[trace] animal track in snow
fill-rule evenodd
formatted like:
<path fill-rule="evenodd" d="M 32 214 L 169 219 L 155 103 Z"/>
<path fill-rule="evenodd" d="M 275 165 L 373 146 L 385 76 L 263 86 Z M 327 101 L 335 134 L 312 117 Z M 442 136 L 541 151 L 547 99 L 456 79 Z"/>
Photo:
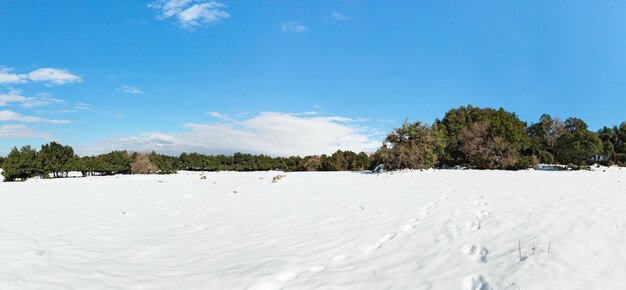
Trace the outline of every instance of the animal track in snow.
<path fill-rule="evenodd" d="M 482 210 L 477 210 L 476 212 L 475 210 L 476 216 L 479 220 L 480 219 L 484 218 L 490 215 L 491 215 L 491 213 L 490 211 Z"/>
<path fill-rule="evenodd" d="M 396 233 L 390 233 L 378 239 L 377 242 L 364 250 L 363 253 L 367 254 L 373 252 L 382 247 L 383 244 L 392 239 L 396 237 Z"/>
<path fill-rule="evenodd" d="M 491 288 L 487 280 L 481 275 L 473 275 L 467 277 L 463 279 L 463 289 L 466 290 L 490 290 Z"/>
<path fill-rule="evenodd" d="M 479 221 L 478 220 L 470 223 L 467 223 L 467 228 L 472 231 L 476 231 L 480 229 L 481 227 L 481 225 Z"/>
<path fill-rule="evenodd" d="M 473 259 L 481 263 L 485 263 L 487 261 L 487 257 L 488 251 L 485 247 L 472 245 L 466 245 L 462 247 L 462 251 Z"/>
<path fill-rule="evenodd" d="M 452 237 L 447 233 L 443 233 L 436 238 L 436 242 L 444 244 L 449 243 L 451 240 L 452 242 Z"/>
<path fill-rule="evenodd" d="M 479 201 L 475 201 L 474 204 L 480 206 L 487 206 L 488 204 L 487 202 L 478 200 Z"/>
<path fill-rule="evenodd" d="M 417 218 L 410 218 L 402 227 L 402 231 L 406 231 L 405 232 L 413 229 L 416 227 L 418 220 Z"/>

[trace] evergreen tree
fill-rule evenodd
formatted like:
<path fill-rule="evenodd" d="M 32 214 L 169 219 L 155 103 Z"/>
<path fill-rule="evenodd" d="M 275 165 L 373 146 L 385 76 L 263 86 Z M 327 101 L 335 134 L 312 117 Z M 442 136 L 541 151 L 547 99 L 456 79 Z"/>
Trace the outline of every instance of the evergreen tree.
<path fill-rule="evenodd" d="M 603 150 L 602 142 L 597 135 L 589 131 L 586 123 L 580 119 L 576 118 L 568 118 L 565 123 L 565 128 L 568 130 L 558 140 L 556 148 L 556 160 L 561 164 L 573 165 L 578 168 L 582 166 L 589 165 L 597 161 Z"/>
<path fill-rule="evenodd" d="M 385 168 L 390 169 L 401 169 L 405 168 L 416 169 L 421 169 L 434 167 L 437 163 L 438 157 L 440 155 L 441 141 L 437 139 L 431 128 L 420 122 L 411 123 L 405 122 L 401 127 L 393 130 L 386 138 L 382 147 L 378 150 L 376 155 L 380 162 L 385 164 Z"/>
<path fill-rule="evenodd" d="M 15 146 L 10 152 L 2 166 L 3 171 L 2 173 L 6 181 L 14 181 L 17 179 L 24 180 L 39 175 L 41 172 L 41 168 L 37 158 L 37 151 L 29 146 L 24 146 L 18 150 Z"/>
<path fill-rule="evenodd" d="M 42 146 L 38 156 L 39 160 L 41 163 L 43 171 L 43 176 L 47 178 L 49 174 L 53 174 L 53 177 L 59 177 L 63 172 L 63 168 L 65 164 L 69 160 L 74 156 L 74 152 L 71 146 L 64 146 L 54 141 L 49 143 Z"/>
<path fill-rule="evenodd" d="M 471 124 L 479 122 L 486 122 L 490 125 L 488 135 L 500 139 L 511 146 L 511 151 L 516 160 L 523 160 L 522 153 L 526 153 L 530 147 L 531 143 L 526 130 L 526 123 L 520 120 L 515 113 L 508 112 L 501 108 L 497 110 L 489 108 L 480 108 L 469 105 L 466 107 L 462 107 L 451 110 L 447 112 L 442 120 L 436 120 L 433 128 L 442 135 L 445 141 L 446 145 L 443 156 L 443 164 L 448 165 L 461 165 L 466 164 L 474 167 L 478 164 L 471 164 L 466 152 L 461 151 L 459 140 L 460 134 L 469 128 Z M 515 166 L 520 167 L 521 163 Z"/>

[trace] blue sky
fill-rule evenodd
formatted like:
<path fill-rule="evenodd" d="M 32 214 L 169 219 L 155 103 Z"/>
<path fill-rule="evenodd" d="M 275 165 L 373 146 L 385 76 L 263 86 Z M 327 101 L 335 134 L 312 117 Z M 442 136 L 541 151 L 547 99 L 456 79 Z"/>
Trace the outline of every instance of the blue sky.
<path fill-rule="evenodd" d="M 450 108 L 468 104 L 506 108 L 531 123 L 543 113 L 584 118 L 593 129 L 626 121 L 626 1 L 404 1 L 224 1 L 176 0 L 58 1 L 0 0 L 0 154 L 6 154 L 13 145 L 37 145 L 54 139 L 74 146 L 80 154 L 92 154 L 114 149 L 155 150 L 170 154 L 185 151 L 224 153 L 240 151 L 278 155 L 325 153 L 339 149 L 368 150 L 380 143 L 383 134 L 406 119 L 431 122 Z"/>

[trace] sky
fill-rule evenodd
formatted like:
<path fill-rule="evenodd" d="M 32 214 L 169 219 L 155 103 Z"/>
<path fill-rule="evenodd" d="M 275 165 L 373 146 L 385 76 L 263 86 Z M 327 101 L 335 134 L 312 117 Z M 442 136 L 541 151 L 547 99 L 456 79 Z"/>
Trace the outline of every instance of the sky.
<path fill-rule="evenodd" d="M 5 155 L 13 146 L 40 145 L 52 140 L 71 145 L 82 156 L 122 149 L 177 154 L 184 151 L 216 154 L 242 152 L 279 156 L 330 153 L 338 149 L 370 152 L 380 145 L 386 133 L 406 120 L 431 123 L 452 108 L 470 104 L 483 107 L 505 108 L 531 124 L 544 112 L 562 118 L 573 116 L 585 119 L 593 130 L 626 122 L 626 1 L 305 1 L 97 0 L 69 1 L 0 0 L 0 155 Z"/>

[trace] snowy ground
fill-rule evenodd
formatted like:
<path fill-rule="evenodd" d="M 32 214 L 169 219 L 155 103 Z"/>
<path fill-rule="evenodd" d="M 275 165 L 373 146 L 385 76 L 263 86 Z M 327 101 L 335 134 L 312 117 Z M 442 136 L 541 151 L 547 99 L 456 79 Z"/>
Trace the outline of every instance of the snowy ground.
<path fill-rule="evenodd" d="M 0 183 L 0 289 L 387 289 L 626 289 L 626 169 L 611 168 L 606 170 L 570 172 L 548 171 L 457 171 L 449 170 L 401 172 L 392 174 L 332 173 L 289 173 L 277 183 L 270 182 L 277 172 L 228 173 L 206 173 L 207 179 L 200 179 L 200 173 L 185 172 L 169 176 L 126 176 L 33 180 L 22 183 Z"/>

